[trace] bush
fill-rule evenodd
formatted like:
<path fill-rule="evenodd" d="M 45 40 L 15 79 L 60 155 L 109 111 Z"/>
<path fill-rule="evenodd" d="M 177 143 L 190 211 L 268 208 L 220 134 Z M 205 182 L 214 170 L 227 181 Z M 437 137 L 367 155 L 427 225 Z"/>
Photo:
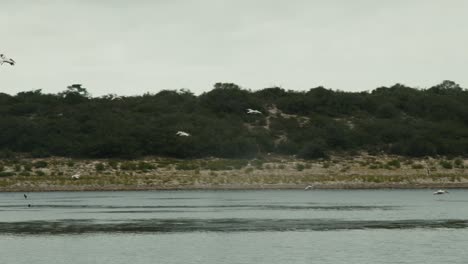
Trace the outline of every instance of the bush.
<path fill-rule="evenodd" d="M 108 163 L 109 166 L 114 169 L 118 169 L 118 162 L 115 160 L 109 160 Z"/>
<path fill-rule="evenodd" d="M 156 169 L 156 166 L 150 163 L 142 161 L 141 160 L 138 164 L 138 169 L 143 171 L 152 170 Z"/>
<path fill-rule="evenodd" d="M 386 165 L 391 166 L 396 168 L 400 168 L 401 166 L 400 161 L 395 159 L 396 160 L 392 160 L 386 163 L 388 164 Z"/>
<path fill-rule="evenodd" d="M 0 177 L 8 177 L 16 175 L 14 172 L 7 172 L 3 171 L 1 172 L 0 173 Z"/>
<path fill-rule="evenodd" d="M 95 167 L 96 171 L 101 172 L 105 170 L 105 167 L 103 163 L 99 163 L 95 164 Z"/>
<path fill-rule="evenodd" d="M 45 161 L 36 161 L 38 162 L 34 162 L 33 165 L 36 168 L 46 168 L 48 165 L 49 164 Z"/>
<path fill-rule="evenodd" d="M 447 160 L 443 160 L 438 163 L 445 169 L 452 169 L 453 167 L 453 166 L 452 162 L 451 162 Z"/>
<path fill-rule="evenodd" d="M 424 169 L 424 166 L 421 164 L 413 164 L 412 167 L 414 169 Z"/>
<path fill-rule="evenodd" d="M 37 172 L 36 170 L 36 175 L 39 176 L 45 176 L 46 174 L 46 173 L 40 170 L 38 170 Z"/>
<path fill-rule="evenodd" d="M 215 160 L 209 161 L 205 164 L 205 168 L 211 170 L 217 171 L 218 170 L 229 170 L 240 169 L 246 166 L 247 166 L 248 162 L 247 160 L 240 159 L 236 159 L 228 160 L 224 159 L 222 160 Z M 255 160 L 253 162 L 252 160 L 252 165 L 256 167 L 257 162 L 259 162 L 263 165 L 263 161 Z"/>
<path fill-rule="evenodd" d="M 303 171 L 305 168 L 304 164 L 300 163 L 297 163 L 296 166 L 296 170 L 299 171 Z"/>
<path fill-rule="evenodd" d="M 456 159 L 455 159 L 454 163 L 455 167 L 459 168 L 463 168 L 464 167 L 464 163 L 462 159 L 458 158 Z"/>
<path fill-rule="evenodd" d="M 254 168 L 250 167 L 245 169 L 245 173 L 249 174 L 253 172 L 254 170 Z"/>
<path fill-rule="evenodd" d="M 120 169 L 123 170 L 137 170 L 138 167 L 136 163 L 132 162 L 124 162 L 120 165 Z"/>
<path fill-rule="evenodd" d="M 307 143 L 299 152 L 299 157 L 306 159 L 310 159 L 325 158 L 327 157 L 326 152 L 326 146 L 324 142 L 322 141 L 317 140 L 315 141 Z"/>
<path fill-rule="evenodd" d="M 24 167 L 24 171 L 31 171 L 33 167 L 32 164 L 28 163 L 25 163 L 23 167 Z"/>
<path fill-rule="evenodd" d="M 184 162 L 177 164 L 175 167 L 176 170 L 192 170 L 199 169 L 199 165 L 195 163 L 185 162 Z"/>

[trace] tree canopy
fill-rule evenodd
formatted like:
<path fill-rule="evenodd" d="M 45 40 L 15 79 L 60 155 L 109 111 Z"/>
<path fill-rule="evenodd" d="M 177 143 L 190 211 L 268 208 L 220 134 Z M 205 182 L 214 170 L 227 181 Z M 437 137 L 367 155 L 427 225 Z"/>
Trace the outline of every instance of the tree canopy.
<path fill-rule="evenodd" d="M 272 153 L 295 155 L 306 158 L 319 158 L 338 151 L 367 151 L 373 153 L 386 153 L 413 156 L 438 155 L 468 155 L 468 91 L 452 81 L 445 81 L 427 89 L 417 89 L 398 84 L 388 87 L 381 87 L 369 92 L 344 92 L 319 87 L 304 91 L 293 91 L 275 87 L 254 91 L 243 89 L 234 83 L 216 83 L 213 89 L 198 96 L 185 89 L 173 91 L 166 89 L 155 94 L 121 97 L 114 95 L 92 97 L 81 84 L 72 84 L 63 92 L 56 94 L 46 94 L 39 90 L 18 93 L 14 96 L 0 93 L 0 153 L 18 153 L 40 156 L 52 155 L 74 157 L 105 158 L 131 158 L 150 155 L 155 155 L 182 158 L 215 157 L 240 158 Z M 263 114 L 247 114 L 246 108 L 259 110 Z M 187 131 L 190 137 L 178 137 L 176 131 Z"/>

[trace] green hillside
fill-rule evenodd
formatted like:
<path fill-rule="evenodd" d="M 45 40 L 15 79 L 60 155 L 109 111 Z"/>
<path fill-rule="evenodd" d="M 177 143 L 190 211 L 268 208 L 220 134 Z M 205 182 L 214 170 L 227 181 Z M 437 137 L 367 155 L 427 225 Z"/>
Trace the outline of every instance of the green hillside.
<path fill-rule="evenodd" d="M 445 81 L 428 89 L 417 89 L 398 84 L 391 87 L 381 87 L 369 92 L 350 92 L 336 91 L 320 87 L 301 92 L 288 90 L 276 87 L 253 91 L 243 89 L 233 83 L 217 83 L 212 90 L 197 96 L 187 90 L 170 91 L 166 90 L 153 94 L 125 97 L 113 96 L 93 97 L 80 85 L 71 85 L 64 92 L 57 94 L 45 94 L 38 90 L 11 95 L 0 93 L 0 158 L 7 158 L 19 154 L 34 157 L 58 156 L 92 158 L 135 158 L 145 156 L 160 156 L 182 158 L 220 157 L 225 158 L 249 158 L 270 153 L 293 155 L 304 158 L 318 158 L 340 152 L 353 154 L 362 151 L 377 154 L 394 154 L 407 156 L 468 155 L 468 91 L 451 81 Z M 247 114 L 247 108 L 261 111 L 263 114 Z M 187 137 L 177 136 L 176 131 L 185 131 L 191 135 Z"/>

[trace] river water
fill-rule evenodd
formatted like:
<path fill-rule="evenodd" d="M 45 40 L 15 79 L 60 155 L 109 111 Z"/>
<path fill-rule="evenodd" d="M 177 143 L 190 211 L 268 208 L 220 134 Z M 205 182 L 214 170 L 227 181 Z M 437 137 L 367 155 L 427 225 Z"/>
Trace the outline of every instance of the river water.
<path fill-rule="evenodd" d="M 444 195 L 432 195 L 432 190 L 316 190 L 306 191 L 267 190 L 261 191 L 162 191 L 128 192 L 55 192 L 29 193 L 26 200 L 21 193 L 0 193 L 0 263 L 48 264 L 53 263 L 110 263 L 114 264 L 171 263 L 235 264 L 266 263 L 360 263 L 468 263 L 468 190 L 454 190 Z"/>

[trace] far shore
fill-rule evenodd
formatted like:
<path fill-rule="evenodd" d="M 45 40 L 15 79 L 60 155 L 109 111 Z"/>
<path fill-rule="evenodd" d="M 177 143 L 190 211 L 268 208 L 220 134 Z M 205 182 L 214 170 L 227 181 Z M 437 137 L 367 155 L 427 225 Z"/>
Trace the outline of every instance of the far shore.
<path fill-rule="evenodd" d="M 273 184 L 265 185 L 214 185 L 192 186 L 48 186 L 40 187 L 38 186 L 30 188 L 2 188 L 0 192 L 60 192 L 62 191 L 73 192 L 116 191 L 186 191 L 209 190 L 223 191 L 236 190 L 240 191 L 245 190 L 302 190 L 306 191 L 321 190 L 371 190 L 394 189 L 468 189 L 468 183 L 458 184 L 451 183 L 437 184 L 348 184 L 340 183 L 338 184 L 323 184 L 312 186 L 310 189 L 306 190 L 304 185 Z"/>
<path fill-rule="evenodd" d="M 88 191 L 208 190 L 303 190 L 310 185 L 310 190 L 323 189 L 437 189 L 468 188 L 468 161 L 461 157 L 450 158 L 444 157 L 435 157 L 413 158 L 386 155 L 374 156 L 361 154 L 354 156 L 334 156 L 327 159 L 303 160 L 288 156 L 270 156 L 254 159 L 221 159 L 215 158 L 184 160 L 159 157 L 151 157 L 135 160 L 89 160 L 58 157 L 44 158 L 31 158 L 0 160 L 0 192 Z"/>

